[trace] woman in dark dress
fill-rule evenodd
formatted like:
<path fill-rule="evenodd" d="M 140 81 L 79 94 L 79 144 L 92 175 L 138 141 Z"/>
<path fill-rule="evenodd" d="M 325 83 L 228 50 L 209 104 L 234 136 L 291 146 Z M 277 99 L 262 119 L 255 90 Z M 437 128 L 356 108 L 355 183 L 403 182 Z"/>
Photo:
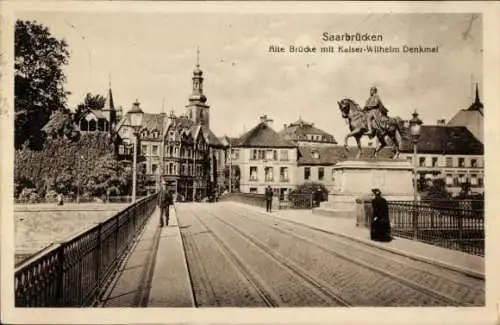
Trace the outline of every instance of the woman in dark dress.
<path fill-rule="evenodd" d="M 371 202 L 373 214 L 371 224 L 371 239 L 377 241 L 388 242 L 392 240 L 390 225 L 390 221 L 388 211 L 388 204 L 386 200 L 381 195 L 381 191 L 378 189 L 373 189 L 372 191 L 375 197 Z"/>

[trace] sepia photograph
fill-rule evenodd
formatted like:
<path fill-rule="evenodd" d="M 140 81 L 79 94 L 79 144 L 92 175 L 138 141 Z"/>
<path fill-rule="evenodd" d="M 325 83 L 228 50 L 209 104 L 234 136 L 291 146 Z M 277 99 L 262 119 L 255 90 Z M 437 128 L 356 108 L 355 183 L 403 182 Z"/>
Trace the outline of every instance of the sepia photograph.
<path fill-rule="evenodd" d="M 13 98 L 1 109 L 11 110 L 12 139 L 1 138 L 10 168 L 9 192 L 2 190 L 2 198 L 9 196 L 12 227 L 12 251 L 1 251 L 12 256 L 9 290 L 1 294 L 11 296 L 14 312 L 51 308 L 120 309 L 175 308 L 219 308 L 346 307 L 416 307 L 415 312 L 424 307 L 487 307 L 486 246 L 486 200 L 495 200 L 485 178 L 487 132 L 485 115 L 498 108 L 485 100 L 486 84 L 485 47 L 485 15 L 480 10 L 463 12 L 278 12 L 207 10 L 108 10 L 100 10 L 16 10 L 10 19 L 12 68 L 11 81 Z"/>

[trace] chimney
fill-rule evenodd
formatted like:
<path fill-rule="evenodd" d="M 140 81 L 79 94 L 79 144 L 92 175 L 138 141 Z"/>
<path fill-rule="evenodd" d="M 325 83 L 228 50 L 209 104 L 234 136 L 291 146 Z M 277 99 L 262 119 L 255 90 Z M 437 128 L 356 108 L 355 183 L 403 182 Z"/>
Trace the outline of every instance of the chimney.
<path fill-rule="evenodd" d="M 437 121 L 437 125 L 440 126 L 445 126 L 446 124 L 446 120 L 444 119 L 438 119 Z"/>
<path fill-rule="evenodd" d="M 266 115 L 262 115 L 264 116 L 260 116 L 260 121 L 261 123 L 265 123 L 265 125 L 271 128 L 273 127 L 273 120 L 268 118 L 268 116 Z"/>

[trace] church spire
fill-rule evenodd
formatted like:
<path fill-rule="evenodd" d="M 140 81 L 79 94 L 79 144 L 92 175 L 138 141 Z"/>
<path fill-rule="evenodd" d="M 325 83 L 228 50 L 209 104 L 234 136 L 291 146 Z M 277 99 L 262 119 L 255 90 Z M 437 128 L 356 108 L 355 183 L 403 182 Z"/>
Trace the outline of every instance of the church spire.
<path fill-rule="evenodd" d="M 197 53 L 196 66 L 193 72 L 193 76 L 192 78 L 193 82 L 192 93 L 189 99 L 190 102 L 198 102 L 205 103 L 206 101 L 206 97 L 203 93 L 203 80 L 204 80 L 202 71 L 199 64 L 200 52 L 199 47 L 197 47 Z"/>
<path fill-rule="evenodd" d="M 104 109 L 109 110 L 115 110 L 113 98 L 112 92 L 111 81 L 111 76 L 109 73 L 108 82 L 108 96 L 107 96 L 105 104 Z"/>
<path fill-rule="evenodd" d="M 468 109 L 469 111 L 473 110 L 474 111 L 480 111 L 482 114 L 484 106 L 482 102 L 480 101 L 479 94 L 478 83 L 476 83 L 476 87 L 475 98 L 474 102 L 472 103 Z"/>

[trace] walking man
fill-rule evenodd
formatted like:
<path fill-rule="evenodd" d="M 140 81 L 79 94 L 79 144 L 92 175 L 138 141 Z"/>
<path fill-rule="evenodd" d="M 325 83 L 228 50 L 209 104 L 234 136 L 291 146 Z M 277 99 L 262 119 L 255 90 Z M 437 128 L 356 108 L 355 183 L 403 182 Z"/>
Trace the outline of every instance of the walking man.
<path fill-rule="evenodd" d="M 166 187 L 166 183 L 162 183 L 162 187 L 158 195 L 158 205 L 160 208 L 160 227 L 168 226 L 169 220 L 169 211 L 170 205 L 173 205 L 173 199 L 171 194 L 167 191 Z"/>
<path fill-rule="evenodd" d="M 268 185 L 265 191 L 266 209 L 267 212 L 271 212 L 272 204 L 273 192 L 272 188 Z"/>

